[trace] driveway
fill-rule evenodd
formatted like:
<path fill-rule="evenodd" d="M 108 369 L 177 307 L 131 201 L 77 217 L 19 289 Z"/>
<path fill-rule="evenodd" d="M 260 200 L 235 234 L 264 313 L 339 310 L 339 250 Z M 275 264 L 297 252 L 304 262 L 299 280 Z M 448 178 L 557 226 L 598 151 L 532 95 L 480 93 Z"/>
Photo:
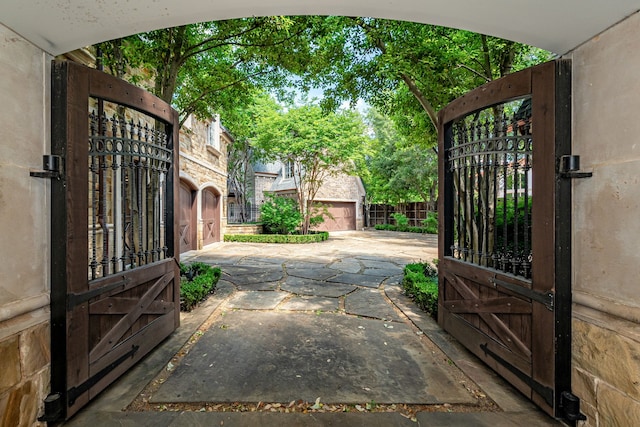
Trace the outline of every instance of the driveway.
<path fill-rule="evenodd" d="M 386 425 L 511 425 L 521 423 L 546 426 L 553 422 L 493 374 L 441 330 L 433 320 L 418 309 L 401 291 L 402 269 L 407 263 L 432 260 L 437 254 L 437 236 L 375 231 L 333 233 L 328 241 L 315 244 L 275 244 L 219 243 L 182 255 L 182 262 L 199 261 L 222 267 L 223 274 L 214 295 L 194 311 L 182 315 L 182 326 L 156 351 L 67 424 L 100 426 L 121 423 L 157 425 Z"/>

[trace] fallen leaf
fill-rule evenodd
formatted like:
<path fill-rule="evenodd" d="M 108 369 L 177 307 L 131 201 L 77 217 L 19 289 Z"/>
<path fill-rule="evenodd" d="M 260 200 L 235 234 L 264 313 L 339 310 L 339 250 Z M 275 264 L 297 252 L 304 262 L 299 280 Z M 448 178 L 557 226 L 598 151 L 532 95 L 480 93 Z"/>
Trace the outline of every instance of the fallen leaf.
<path fill-rule="evenodd" d="M 320 402 L 320 397 L 318 397 L 315 402 L 315 404 L 309 409 L 317 410 L 322 408 L 322 404 Z"/>
<path fill-rule="evenodd" d="M 361 412 L 364 412 L 365 410 L 366 409 L 362 408 L 363 407 L 357 404 L 355 405 L 355 409 L 356 409 Z"/>

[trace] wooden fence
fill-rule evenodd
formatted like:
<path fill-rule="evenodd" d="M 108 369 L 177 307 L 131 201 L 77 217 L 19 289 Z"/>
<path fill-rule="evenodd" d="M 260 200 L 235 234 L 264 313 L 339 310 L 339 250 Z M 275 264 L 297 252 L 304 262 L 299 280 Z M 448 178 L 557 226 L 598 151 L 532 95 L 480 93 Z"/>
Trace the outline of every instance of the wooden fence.
<path fill-rule="evenodd" d="M 369 205 L 367 212 L 367 226 L 372 227 L 379 224 L 396 224 L 391 214 L 396 213 L 401 213 L 405 215 L 409 221 L 408 225 L 413 226 L 421 226 L 423 220 L 427 218 L 428 212 L 435 212 L 435 202 L 413 202 L 411 203 L 405 203 L 396 205 L 376 204 Z"/>

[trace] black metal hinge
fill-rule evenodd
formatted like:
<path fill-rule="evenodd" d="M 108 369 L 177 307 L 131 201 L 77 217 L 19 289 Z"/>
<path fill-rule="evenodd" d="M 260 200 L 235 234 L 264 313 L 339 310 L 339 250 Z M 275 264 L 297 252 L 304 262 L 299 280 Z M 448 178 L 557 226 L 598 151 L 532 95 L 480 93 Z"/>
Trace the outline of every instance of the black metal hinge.
<path fill-rule="evenodd" d="M 63 414 L 63 402 L 62 397 L 60 393 L 51 393 L 45 398 L 44 403 L 44 415 L 38 418 L 38 421 L 50 423 L 58 421 L 62 418 Z"/>
<path fill-rule="evenodd" d="M 77 398 L 87 391 L 101 380 L 117 367 L 130 357 L 132 358 L 138 350 L 140 346 L 132 346 L 131 350 L 124 354 L 83 383 L 76 387 L 69 389 L 67 393 L 68 405 L 72 406 Z"/>
<path fill-rule="evenodd" d="M 34 170 L 30 171 L 30 176 L 40 178 L 52 178 L 59 179 L 61 176 L 61 157 L 56 155 L 43 155 L 43 170 Z"/>
<path fill-rule="evenodd" d="M 588 178 L 593 176 L 593 172 L 578 172 L 580 169 L 580 156 L 576 155 L 565 155 L 560 157 L 559 173 L 560 177 L 573 179 Z"/>
<path fill-rule="evenodd" d="M 526 384 L 535 392 L 543 398 L 550 407 L 554 407 L 554 390 L 538 382 L 518 369 L 500 356 L 489 349 L 487 343 L 479 345 L 486 356 L 489 356 L 495 360 Z"/>
<path fill-rule="evenodd" d="M 554 295 L 552 292 L 544 293 L 537 292 L 533 290 L 520 286 L 503 281 L 495 278 L 491 278 L 490 281 L 493 285 L 495 287 L 499 286 L 507 289 L 517 294 L 538 302 L 543 304 L 548 310 L 553 311 L 554 309 Z"/>
<path fill-rule="evenodd" d="M 586 420 L 586 416 L 580 412 L 580 399 L 572 393 L 567 391 L 561 393 L 560 405 L 560 409 L 563 415 L 563 418 L 569 421 L 581 421 Z"/>

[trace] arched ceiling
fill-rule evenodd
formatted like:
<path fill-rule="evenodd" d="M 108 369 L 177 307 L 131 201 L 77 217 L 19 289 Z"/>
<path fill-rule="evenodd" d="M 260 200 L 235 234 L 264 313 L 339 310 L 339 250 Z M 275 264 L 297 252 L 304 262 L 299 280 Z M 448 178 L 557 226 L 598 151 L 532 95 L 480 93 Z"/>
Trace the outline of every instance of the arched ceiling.
<path fill-rule="evenodd" d="M 465 29 L 530 44 L 561 54 L 570 50 L 640 9 L 639 0 L 434 0 L 239 0 L 227 1 L 199 0 L 1 0 L 0 22 L 37 46 L 54 55 L 66 52 L 102 41 L 150 30 L 197 22 L 251 16 L 286 15 L 331 15 L 364 16 L 408 20 Z"/>

